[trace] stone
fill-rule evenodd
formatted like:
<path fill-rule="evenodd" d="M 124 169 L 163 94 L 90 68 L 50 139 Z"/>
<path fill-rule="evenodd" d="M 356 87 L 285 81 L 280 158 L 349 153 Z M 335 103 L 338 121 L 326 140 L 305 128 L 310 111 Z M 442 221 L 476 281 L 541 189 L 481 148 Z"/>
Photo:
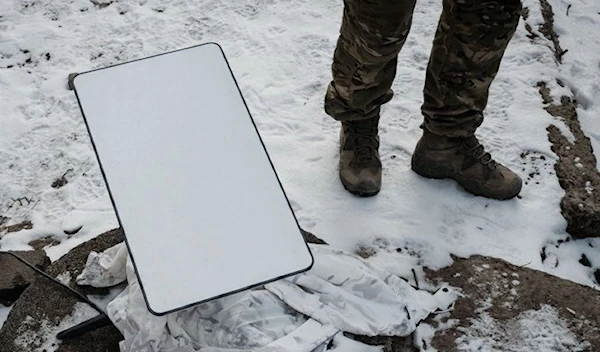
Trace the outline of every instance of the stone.
<path fill-rule="evenodd" d="M 454 263 L 450 266 L 437 271 L 426 270 L 426 277 L 438 285 L 444 283 L 460 289 L 463 296 L 458 299 L 453 309 L 447 314 L 445 322 L 452 321 L 457 322 L 449 328 L 436 334 L 433 340 L 433 347 L 440 351 L 451 352 L 458 351 L 457 342 L 466 336 L 466 331 L 474 321 L 482 321 L 483 317 L 494 322 L 496 329 L 493 335 L 482 334 L 481 338 L 495 341 L 499 345 L 505 346 L 504 351 L 517 351 L 522 342 L 510 333 L 515 326 L 515 321 L 524 313 L 551 307 L 577 340 L 587 342 L 589 348 L 584 351 L 600 351 L 600 294 L 597 290 L 535 270 L 511 264 L 502 260 L 483 256 L 473 256 L 469 258 L 454 258 Z M 556 341 L 557 349 L 552 350 L 568 351 L 570 347 L 561 345 L 562 341 Z M 430 318 L 425 322 L 436 325 L 443 321 Z"/>
<path fill-rule="evenodd" d="M 40 278 L 28 287 L 14 304 L 6 321 L 0 330 L 0 351 L 5 352 L 19 352 L 42 351 L 43 345 L 50 336 L 44 335 L 49 329 L 57 330 L 58 325 L 66 318 L 72 315 L 78 299 L 71 293 L 64 288 L 44 278 Z M 115 229 L 102 234 L 76 247 L 59 259 L 48 266 L 45 271 L 52 277 L 67 273 L 71 278 L 75 278 L 84 268 L 88 256 L 91 251 L 100 252 L 115 245 L 124 240 L 122 229 Z M 56 341 L 50 349 L 59 352 L 81 351 L 92 352 L 119 352 L 119 342 L 122 338 L 120 333 L 114 326 L 110 325 L 88 332 L 72 340 Z M 110 291 L 105 288 L 81 287 L 76 285 L 75 280 L 71 280 L 68 285 L 85 295 L 104 296 Z M 23 336 L 36 337 L 23 340 Z M 5 255 L 1 255 L 0 260 L 5 259 Z M 91 314 L 96 314 L 90 307 Z"/>
<path fill-rule="evenodd" d="M 30 268 L 5 252 L 0 252 L 0 280 L 0 303 L 6 306 L 11 305 L 30 284 L 39 276 Z M 36 250 L 34 251 L 16 251 L 12 252 L 41 270 L 43 270 L 50 265 L 50 261 L 43 250 Z"/>

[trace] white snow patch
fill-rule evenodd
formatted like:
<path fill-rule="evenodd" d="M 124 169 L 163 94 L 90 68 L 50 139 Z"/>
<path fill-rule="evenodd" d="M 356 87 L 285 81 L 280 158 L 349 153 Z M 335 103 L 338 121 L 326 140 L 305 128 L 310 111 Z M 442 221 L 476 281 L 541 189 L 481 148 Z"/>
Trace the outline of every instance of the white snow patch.
<path fill-rule="evenodd" d="M 577 1 L 563 0 L 548 0 L 554 11 L 554 27 L 559 37 L 560 44 L 563 50 L 569 50 L 562 56 L 562 64 L 557 66 L 558 74 L 569 90 L 568 96 L 573 95 L 577 103 L 577 113 L 582 127 L 586 134 L 590 138 L 598 164 L 596 165 L 600 170 L 600 118 L 600 70 L 600 38 L 597 33 L 600 22 L 600 2 L 593 0 L 581 0 Z"/>
<path fill-rule="evenodd" d="M 65 285 L 67 285 L 67 287 L 72 279 L 71 273 L 67 271 L 60 274 L 56 277 L 56 279 Z"/>
<path fill-rule="evenodd" d="M 5 306 L 1 304 L 0 305 L 0 329 L 1 329 L 7 319 L 10 312 L 13 306 Z"/>
<path fill-rule="evenodd" d="M 584 254 L 587 257 L 593 268 L 597 268 L 600 264 L 600 251 L 597 249 L 600 248 L 600 238 L 589 238 L 580 240 L 564 242 L 560 244 L 558 249 L 555 245 L 546 246 L 546 252 L 548 259 L 560 264 L 565 271 L 571 271 L 573 276 L 578 276 L 578 278 L 570 278 L 574 281 L 583 281 L 585 276 L 591 281 L 595 280 L 593 274 L 594 270 L 582 265 L 579 261 Z M 600 289 L 596 284 L 593 288 Z"/>
<path fill-rule="evenodd" d="M 12 233 L 7 234 L 0 238 L 0 248 L 3 250 L 30 250 L 33 248 L 27 244 L 34 240 L 50 237 L 61 242 L 59 244 L 45 249 L 47 255 L 52 262 L 57 260 L 70 250 L 78 245 L 91 239 L 104 232 L 118 227 L 118 223 L 112 207 L 108 202 L 108 194 L 80 205 L 77 209 L 73 210 L 64 216 L 58 219 L 49 221 L 41 212 L 35 211 L 31 212 L 29 216 L 33 224 L 33 228 Z M 65 234 L 65 230 L 71 229 L 81 227 L 81 229 L 72 235 Z"/>
<path fill-rule="evenodd" d="M 435 351 L 431 344 L 431 342 L 437 330 L 432 326 L 426 323 L 421 322 L 417 327 L 414 334 L 414 342 L 416 347 L 418 347 L 420 351 Z"/>
<path fill-rule="evenodd" d="M 500 322 L 491 317 L 487 312 L 483 312 L 476 318 L 471 319 L 470 326 L 466 328 L 457 328 L 464 334 L 456 340 L 458 351 L 508 351 L 565 352 L 583 351 L 591 345 L 585 341 L 579 341 L 560 318 L 555 308 L 548 305 L 543 305 L 537 310 L 530 310 L 523 312 L 513 319 L 506 322 Z"/>

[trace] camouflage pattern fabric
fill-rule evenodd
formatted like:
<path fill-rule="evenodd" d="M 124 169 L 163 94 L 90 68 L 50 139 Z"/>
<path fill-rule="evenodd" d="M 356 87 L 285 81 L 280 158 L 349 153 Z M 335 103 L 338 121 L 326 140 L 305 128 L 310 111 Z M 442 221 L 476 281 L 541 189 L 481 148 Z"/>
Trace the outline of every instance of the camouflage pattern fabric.
<path fill-rule="evenodd" d="M 127 287 L 107 305 L 106 313 L 125 339 L 119 343 L 121 352 L 143 352 L 158 351 L 181 352 L 261 352 L 288 351 L 305 352 L 325 350 L 330 340 L 341 331 L 368 336 L 407 336 L 414 332 L 418 323 L 435 311 L 446 310 L 454 304 L 460 293 L 449 287 L 442 287 L 434 293 L 413 287 L 403 279 L 353 254 L 325 245 L 309 244 L 315 260 L 311 270 L 255 288 L 219 298 L 161 316 L 152 315 L 148 310 L 124 242 L 101 253 L 91 256 L 77 282 L 101 288 L 127 280 Z M 190 272 L 190 280 L 203 280 L 197 277 Z"/>
<path fill-rule="evenodd" d="M 442 13 L 434 40 L 426 75 L 422 111 L 425 127 L 436 134 L 452 137 L 463 137 L 472 135 L 483 119 L 483 111 L 487 104 L 489 88 L 498 70 L 504 52 L 517 27 L 522 6 L 520 0 L 487 1 L 465 0 L 444 0 Z M 393 97 L 391 86 L 396 72 L 397 56 L 406 40 L 411 24 L 415 0 L 345 0 L 343 20 L 332 66 L 333 80 L 328 87 L 325 99 L 325 111 L 336 120 L 343 121 L 360 120 L 378 116 L 381 106 Z"/>

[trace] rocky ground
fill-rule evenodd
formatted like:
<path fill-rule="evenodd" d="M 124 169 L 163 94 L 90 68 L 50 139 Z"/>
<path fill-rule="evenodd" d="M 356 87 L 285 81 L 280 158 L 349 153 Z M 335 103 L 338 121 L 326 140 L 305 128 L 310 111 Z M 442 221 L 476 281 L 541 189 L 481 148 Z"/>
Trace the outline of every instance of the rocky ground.
<path fill-rule="evenodd" d="M 436 272 L 429 272 L 428 277 L 435 281 L 444 282 L 460 288 L 466 296 L 458 299 L 453 311 L 444 320 L 458 319 L 457 324 L 439 334 L 433 339 L 433 345 L 440 351 L 457 351 L 455 342 L 468 338 L 479 339 L 491 350 L 504 351 L 503 347 L 510 347 L 510 351 L 534 347 L 526 340 L 554 339 L 556 324 L 547 325 L 546 316 L 540 317 L 537 328 L 533 329 L 522 322 L 525 315 L 533 316 L 542 312 L 555 311 L 562 322 L 561 327 L 570 331 L 576 337 L 575 341 L 586 341 L 585 351 L 596 351 L 600 349 L 600 296 L 596 290 L 569 282 L 536 270 L 515 266 L 501 260 L 485 257 L 476 256 L 469 258 L 455 260 L 452 266 Z M 573 351 L 580 350 L 572 342 L 562 341 L 547 341 L 543 345 L 553 351 Z M 491 324 L 496 331 L 487 330 Z"/>
<path fill-rule="evenodd" d="M 14 285 L 12 285 L 13 295 L 20 292 L 20 297 L 16 300 L 8 318 L 0 332 L 0 345 L 3 351 L 32 351 L 41 347 L 43 342 L 41 338 L 33 338 L 34 334 L 43 337 L 45 328 L 56 326 L 67 317 L 71 315 L 78 299 L 67 290 L 44 277 L 32 275 L 31 270 L 13 259 L 3 254 L 0 258 L 0 263 L 4 277 L 12 277 Z M 103 234 L 77 247 L 62 258 L 50 265 L 46 264 L 39 265 L 53 277 L 60 276 L 74 278 L 81 273 L 90 251 L 101 251 L 123 241 L 122 231 L 114 230 Z M 58 351 L 119 351 L 118 342 L 121 338 L 119 331 L 112 326 L 108 326 L 89 333 L 80 338 L 60 343 Z M 68 285 L 87 295 L 105 295 L 109 293 L 107 289 L 81 288 L 75 284 L 74 280 L 70 280 Z M 41 249 L 31 253 L 28 258 L 46 257 Z M 25 340 L 21 338 L 27 330 L 31 338 Z M 37 263 L 44 262 L 38 259 Z"/>
<path fill-rule="evenodd" d="M 519 267 L 494 258 L 477 256 L 468 258 L 456 258 L 453 265 L 438 271 L 426 271 L 427 281 L 434 284 L 447 283 L 461 290 L 462 294 L 451 311 L 431 317 L 425 322 L 438 331 L 433 339 L 433 347 L 440 351 L 461 351 L 460 342 L 468 339 L 480 341 L 485 350 L 504 351 L 516 351 L 526 347 L 529 340 L 539 344 L 539 339 L 549 339 L 548 346 L 554 351 L 596 351 L 600 349 L 600 294 L 596 290 L 525 267 Z M 41 276 L 32 274 L 30 270 L 4 254 L 0 259 L 0 265 L 5 277 L 11 277 L 12 282 L 2 281 L 4 293 L 11 289 L 11 293 L 2 297 L 16 300 L 8 318 L 0 332 L 0 344 L 5 352 L 25 352 L 40 348 L 49 336 L 44 336 L 72 314 L 78 301 L 70 292 Z M 54 277 L 74 278 L 82 271 L 89 251 L 101 251 L 123 241 L 122 232 L 117 229 L 100 235 L 96 238 L 77 247 L 56 262 L 49 264 L 41 250 L 21 255 Z M 63 341 L 56 346 L 58 351 L 116 352 L 121 335 L 114 326 L 106 326 L 71 340 Z M 406 337 L 381 337 L 349 336 L 361 342 L 384 347 L 384 351 L 405 352 L 417 350 L 414 345 L 419 337 L 413 335 Z M 558 317 L 558 326 L 566 331 L 570 331 L 573 341 L 556 340 L 552 336 L 558 327 L 545 320 L 549 312 Z M 109 290 L 80 287 L 69 279 L 69 286 L 86 295 L 107 295 Z M 540 321 L 537 328 L 525 327 L 521 321 L 525 315 L 535 319 L 538 312 Z M 325 243 L 317 237 L 309 233 L 304 233 L 308 242 Z M 574 343 L 580 343 L 584 348 L 578 348 Z"/>
<path fill-rule="evenodd" d="M 556 174 L 562 187 L 566 192 L 561 204 L 562 213 L 567 221 L 567 232 L 576 238 L 597 237 L 600 233 L 600 194 L 591 190 L 600 188 L 600 173 L 596 167 L 597 161 L 594 155 L 590 140 L 585 134 L 580 125 L 577 114 L 577 101 L 571 96 L 563 95 L 558 103 L 552 98 L 545 82 L 538 82 L 539 91 L 546 106 L 545 110 L 551 115 L 563 121 L 575 138 L 572 142 L 560 132 L 556 126 L 548 126 L 547 130 L 549 139 L 552 144 L 552 149 L 559 157 L 559 161 L 555 165 Z M 553 10 L 550 4 L 545 0 L 541 0 L 540 2 L 545 23 L 540 26 L 540 32 L 553 42 L 553 50 L 556 60 L 560 65 L 563 55 L 569 51 L 561 48 L 559 37 L 554 30 Z M 565 87 L 563 83 L 558 81 L 559 86 Z M 600 269 L 595 276 L 600 278 Z"/>
<path fill-rule="evenodd" d="M 579 350 L 600 351 L 600 292 L 538 271 L 513 265 L 494 258 L 476 256 L 468 258 L 455 258 L 453 265 L 438 271 L 426 271 L 427 280 L 434 284 L 444 282 L 460 289 L 463 295 L 457 302 L 453 310 L 429 319 L 426 323 L 439 331 L 432 340 L 433 346 L 440 351 L 453 351 L 464 350 L 464 340 L 480 341 L 482 350 L 516 351 L 526 347 L 529 339 L 547 339 L 550 350 L 563 351 Z M 560 101 L 553 100 L 546 82 L 539 82 L 538 87 L 549 114 L 565 122 L 575 139 L 567 139 L 555 125 L 547 127 L 548 137 L 559 160 L 554 166 L 565 195 L 561 203 L 562 212 L 568 224 L 567 230 L 572 237 L 579 238 L 600 235 L 600 197 L 598 192 L 590 192 L 589 189 L 600 189 L 600 175 L 589 139 L 582 130 L 577 117 L 577 101 L 571 96 L 562 96 Z M 6 254 L 0 254 L 0 304 L 15 304 L 0 332 L 0 349 L 7 352 L 30 351 L 41 347 L 44 342 L 40 337 L 49 327 L 56 326 L 72 313 L 78 300 L 68 291 L 39 275 Z M 70 286 L 87 295 L 105 295 L 109 291 L 77 287 L 73 279 L 82 271 L 89 251 L 101 251 L 122 241 L 122 234 L 118 229 L 100 235 L 94 239 L 79 246 L 54 263 L 50 263 L 42 248 L 52 244 L 51 240 L 32 243 L 37 251 L 17 253 L 53 277 L 66 277 Z M 111 325 L 58 344 L 58 351 L 118 351 L 119 332 Z M 400 337 L 374 337 L 350 336 L 367 344 L 384 346 L 384 351 L 414 351 L 414 342 L 421 343 L 418 336 Z M 554 32 L 552 7 L 545 1 L 541 1 L 545 23 L 540 25 L 540 32 L 554 43 L 554 52 L 558 64 L 566 52 L 560 45 L 559 36 Z M 549 330 L 543 330 L 545 322 L 536 317 L 540 311 L 559 318 L 559 325 L 585 347 L 577 346 L 571 341 L 553 341 Z M 0 232 L 13 232 L 32 227 L 30 222 L 4 227 L 6 218 L 0 216 Z M 535 329 L 522 324 L 523 317 L 539 321 Z M 316 236 L 306 233 L 307 241 L 322 243 Z M 363 249 L 358 254 L 367 257 L 375 253 L 369 249 Z M 591 266 L 585 256 L 580 259 L 581 265 Z M 600 283 L 600 268 L 595 273 L 596 281 Z M 522 155 L 523 160 L 531 160 L 532 156 Z M 522 19 L 527 20 L 526 8 Z M 545 251 L 539 254 L 545 260 Z M 495 329 L 486 330 L 490 325 Z"/>

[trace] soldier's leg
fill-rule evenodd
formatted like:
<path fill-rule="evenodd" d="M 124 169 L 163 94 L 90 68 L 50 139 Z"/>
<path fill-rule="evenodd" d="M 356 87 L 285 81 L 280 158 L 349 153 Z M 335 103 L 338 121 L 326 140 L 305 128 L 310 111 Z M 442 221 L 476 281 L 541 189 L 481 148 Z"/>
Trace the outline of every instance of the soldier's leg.
<path fill-rule="evenodd" d="M 522 182 L 518 175 L 492 159 L 474 135 L 475 129 L 481 125 L 488 98 L 489 88 L 498 70 L 504 51 L 516 28 L 521 10 L 520 0 L 444 0 L 444 9 L 438 27 L 427 71 L 422 110 L 424 117 L 424 132 L 414 151 L 411 164 L 412 169 L 420 175 L 431 178 L 453 178 L 468 191 L 474 194 L 497 199 L 507 199 L 517 196 L 521 189 Z"/>
<path fill-rule="evenodd" d="M 436 134 L 455 137 L 472 135 L 483 119 L 483 111 L 486 107 L 490 85 L 495 77 L 505 50 L 516 29 L 521 11 L 521 0 L 443 0 L 443 10 L 435 37 L 427 71 L 422 110 L 425 127 Z"/>
<path fill-rule="evenodd" d="M 381 165 L 379 154 L 378 124 L 380 107 L 392 98 L 391 86 L 396 72 L 397 56 L 409 32 L 416 0 L 345 0 L 343 20 L 332 66 L 333 80 L 328 87 L 325 99 L 325 111 L 335 119 L 341 121 L 339 173 L 340 179 L 345 188 L 352 193 L 363 196 L 371 196 L 377 194 L 381 187 Z"/>
<path fill-rule="evenodd" d="M 344 121 L 365 119 L 377 116 L 381 105 L 389 101 L 392 96 L 391 86 L 396 72 L 397 56 L 407 37 L 412 21 L 412 15 L 416 0 L 345 0 L 343 19 L 332 65 L 333 80 L 328 87 L 325 99 L 325 111 L 336 120 Z"/>

